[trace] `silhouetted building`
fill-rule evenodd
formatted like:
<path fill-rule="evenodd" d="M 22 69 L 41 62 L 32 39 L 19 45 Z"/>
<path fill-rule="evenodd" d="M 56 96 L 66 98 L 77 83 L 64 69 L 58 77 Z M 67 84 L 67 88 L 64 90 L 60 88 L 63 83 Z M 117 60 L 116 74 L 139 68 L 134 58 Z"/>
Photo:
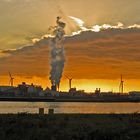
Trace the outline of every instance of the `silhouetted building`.
<path fill-rule="evenodd" d="M 22 84 L 18 85 L 18 95 L 27 96 L 28 86 L 28 84 L 27 86 L 25 82 L 22 82 Z"/>
<path fill-rule="evenodd" d="M 16 87 L 10 86 L 0 86 L 0 95 L 3 96 L 15 96 L 15 93 Z"/>
<path fill-rule="evenodd" d="M 133 91 L 129 92 L 129 95 L 133 97 L 140 97 L 140 91 Z"/>
<path fill-rule="evenodd" d="M 17 94 L 23 96 L 39 96 L 39 93 L 44 90 L 43 89 L 41 86 L 32 85 L 34 84 L 28 85 L 24 82 L 21 83 L 23 84 L 18 85 L 18 90 Z"/>
<path fill-rule="evenodd" d="M 95 93 L 96 95 L 100 95 L 101 91 L 100 88 L 96 88 Z"/>

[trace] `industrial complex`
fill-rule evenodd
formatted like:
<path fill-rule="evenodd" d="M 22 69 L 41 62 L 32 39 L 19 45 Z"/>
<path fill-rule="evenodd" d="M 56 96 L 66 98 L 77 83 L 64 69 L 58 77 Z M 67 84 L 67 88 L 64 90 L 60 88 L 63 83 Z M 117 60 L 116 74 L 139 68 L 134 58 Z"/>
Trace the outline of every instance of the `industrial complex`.
<path fill-rule="evenodd" d="M 3 101 L 15 101 L 15 99 L 17 99 L 16 101 L 59 101 L 95 101 L 111 102 L 116 101 L 125 102 L 134 101 L 139 102 L 140 100 L 140 91 L 131 91 L 127 93 L 123 93 L 123 84 L 122 75 L 121 78 L 119 89 L 119 91 L 117 92 L 104 92 L 99 88 L 93 89 L 93 92 L 88 93 L 83 90 L 78 90 L 74 87 L 72 87 L 72 78 L 70 78 L 67 76 L 69 84 L 69 90 L 64 92 L 65 91 L 59 91 L 57 87 L 54 85 L 52 85 L 50 89 L 48 86 L 45 90 L 41 86 L 35 85 L 33 83 L 29 85 L 24 82 L 16 86 L 14 86 L 14 78 L 9 73 L 11 79 L 9 80 L 13 82 L 10 82 L 10 85 L 4 86 L 0 86 L 0 100 Z"/>

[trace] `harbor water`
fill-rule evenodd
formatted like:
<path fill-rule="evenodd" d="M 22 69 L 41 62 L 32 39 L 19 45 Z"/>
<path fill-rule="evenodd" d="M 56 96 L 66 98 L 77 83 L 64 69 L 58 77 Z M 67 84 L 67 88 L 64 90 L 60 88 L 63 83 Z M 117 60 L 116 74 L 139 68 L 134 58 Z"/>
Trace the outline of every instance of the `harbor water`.
<path fill-rule="evenodd" d="M 140 103 L 95 103 L 89 102 L 91 103 L 79 102 L 0 102 L 0 114 L 6 114 L 10 113 L 14 114 L 19 113 L 38 113 L 38 109 L 40 108 L 44 108 L 45 115 L 46 114 L 48 113 L 48 109 L 54 109 L 54 113 L 79 113 L 83 114 L 94 113 L 102 113 L 106 114 L 111 113 L 140 113 Z"/>

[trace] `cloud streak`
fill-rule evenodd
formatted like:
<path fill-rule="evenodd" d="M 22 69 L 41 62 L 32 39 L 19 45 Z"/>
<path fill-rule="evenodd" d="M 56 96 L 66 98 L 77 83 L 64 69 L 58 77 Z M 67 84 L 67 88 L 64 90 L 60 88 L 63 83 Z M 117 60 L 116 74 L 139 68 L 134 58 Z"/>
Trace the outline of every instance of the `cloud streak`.
<path fill-rule="evenodd" d="M 127 29 L 136 28 L 140 28 L 140 25 L 136 24 L 127 26 L 124 26 L 124 24 L 120 22 L 119 21 L 117 25 L 104 24 L 102 25 L 95 25 L 91 27 L 93 28 L 88 28 L 84 26 L 85 23 L 82 19 L 71 16 L 68 17 L 70 18 L 79 26 L 81 30 L 80 30 L 76 32 L 72 32 L 72 35 L 80 34 L 81 32 L 88 31 L 99 32 L 103 30 L 112 29 Z"/>

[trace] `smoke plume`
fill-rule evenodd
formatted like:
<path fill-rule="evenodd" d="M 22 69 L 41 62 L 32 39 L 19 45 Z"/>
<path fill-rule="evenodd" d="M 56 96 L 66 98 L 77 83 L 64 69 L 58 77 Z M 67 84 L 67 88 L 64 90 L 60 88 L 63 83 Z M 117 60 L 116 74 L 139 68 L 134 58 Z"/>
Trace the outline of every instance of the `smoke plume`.
<path fill-rule="evenodd" d="M 56 23 L 57 25 L 55 27 L 51 27 L 51 29 L 53 28 L 53 33 L 54 37 L 50 39 L 51 55 L 51 67 L 50 76 L 51 84 L 57 86 L 57 88 L 59 88 L 60 82 L 62 75 L 64 67 L 65 59 L 64 50 L 63 43 L 65 31 L 64 32 L 65 25 L 66 24 L 59 20 L 62 18 L 58 17 L 57 18 Z"/>

